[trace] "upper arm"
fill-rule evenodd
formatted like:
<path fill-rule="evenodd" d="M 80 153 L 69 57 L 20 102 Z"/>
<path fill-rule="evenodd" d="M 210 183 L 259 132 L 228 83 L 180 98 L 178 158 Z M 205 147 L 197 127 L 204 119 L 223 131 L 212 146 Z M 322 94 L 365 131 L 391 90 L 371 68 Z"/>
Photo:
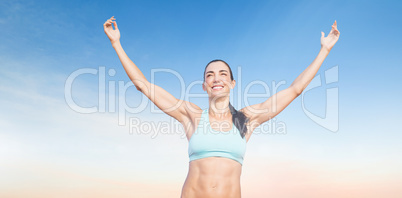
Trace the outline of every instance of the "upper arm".
<path fill-rule="evenodd" d="M 300 95 L 295 88 L 291 86 L 273 95 L 265 101 L 261 103 L 253 105 L 248 106 L 240 110 L 242 112 L 249 118 L 249 124 L 255 128 L 265 122 L 271 119 L 277 115 L 283 110 L 296 98 Z"/>
<path fill-rule="evenodd" d="M 197 109 L 201 109 L 198 106 L 190 102 L 178 99 L 164 89 L 154 84 L 147 82 L 141 88 L 137 88 L 145 95 L 159 108 L 164 112 L 177 120 L 182 123 L 190 118 L 190 113 Z"/>

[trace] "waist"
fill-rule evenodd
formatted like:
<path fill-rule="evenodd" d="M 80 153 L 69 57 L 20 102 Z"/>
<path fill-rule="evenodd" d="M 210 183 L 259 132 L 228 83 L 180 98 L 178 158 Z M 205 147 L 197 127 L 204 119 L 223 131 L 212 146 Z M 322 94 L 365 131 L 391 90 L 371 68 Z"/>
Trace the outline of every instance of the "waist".
<path fill-rule="evenodd" d="M 188 175 L 183 187 L 183 193 L 190 197 L 240 197 L 240 179 L 242 168 L 240 164 L 230 159 L 224 158 L 215 157 L 207 158 L 196 160 L 190 162 Z"/>
<path fill-rule="evenodd" d="M 209 157 L 191 161 L 190 160 L 189 167 L 189 176 L 196 177 L 200 179 L 222 180 L 226 178 L 232 180 L 240 179 L 241 174 L 242 170 L 242 165 L 239 163 L 231 159 L 220 157 Z"/>

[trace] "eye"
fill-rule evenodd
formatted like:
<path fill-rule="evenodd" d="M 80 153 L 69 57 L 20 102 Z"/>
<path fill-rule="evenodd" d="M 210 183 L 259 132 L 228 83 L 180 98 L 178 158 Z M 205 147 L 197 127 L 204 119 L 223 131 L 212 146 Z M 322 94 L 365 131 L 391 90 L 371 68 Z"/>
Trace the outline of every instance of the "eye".
<path fill-rule="evenodd" d="M 210 75 L 205 76 L 208 77 L 212 75 Z"/>
<path fill-rule="evenodd" d="M 228 75 L 225 73 L 221 74 L 224 75 Z"/>

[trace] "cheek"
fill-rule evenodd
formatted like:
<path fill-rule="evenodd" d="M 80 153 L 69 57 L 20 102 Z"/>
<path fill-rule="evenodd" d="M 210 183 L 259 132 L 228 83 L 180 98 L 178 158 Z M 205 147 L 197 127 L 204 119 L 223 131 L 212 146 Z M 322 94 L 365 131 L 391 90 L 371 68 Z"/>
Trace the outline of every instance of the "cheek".
<path fill-rule="evenodd" d="M 206 88 L 207 88 L 211 85 L 209 85 L 210 83 L 208 79 L 206 79 L 203 84 L 205 87 Z"/>
<path fill-rule="evenodd" d="M 229 85 L 231 81 L 230 78 L 226 78 L 222 80 L 224 81 L 223 82 L 227 85 Z"/>
<path fill-rule="evenodd" d="M 209 84 L 213 83 L 213 78 L 209 77 L 210 78 L 206 78 L 205 83 L 205 84 Z"/>

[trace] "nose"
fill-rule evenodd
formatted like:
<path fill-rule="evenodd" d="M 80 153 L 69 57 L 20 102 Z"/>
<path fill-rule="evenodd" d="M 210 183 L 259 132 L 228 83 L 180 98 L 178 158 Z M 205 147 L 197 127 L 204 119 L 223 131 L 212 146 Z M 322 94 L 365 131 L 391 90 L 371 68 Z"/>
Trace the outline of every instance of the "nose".
<path fill-rule="evenodd" d="M 218 84 L 222 84 L 222 82 L 219 78 L 215 78 L 213 82 L 214 85 Z"/>

